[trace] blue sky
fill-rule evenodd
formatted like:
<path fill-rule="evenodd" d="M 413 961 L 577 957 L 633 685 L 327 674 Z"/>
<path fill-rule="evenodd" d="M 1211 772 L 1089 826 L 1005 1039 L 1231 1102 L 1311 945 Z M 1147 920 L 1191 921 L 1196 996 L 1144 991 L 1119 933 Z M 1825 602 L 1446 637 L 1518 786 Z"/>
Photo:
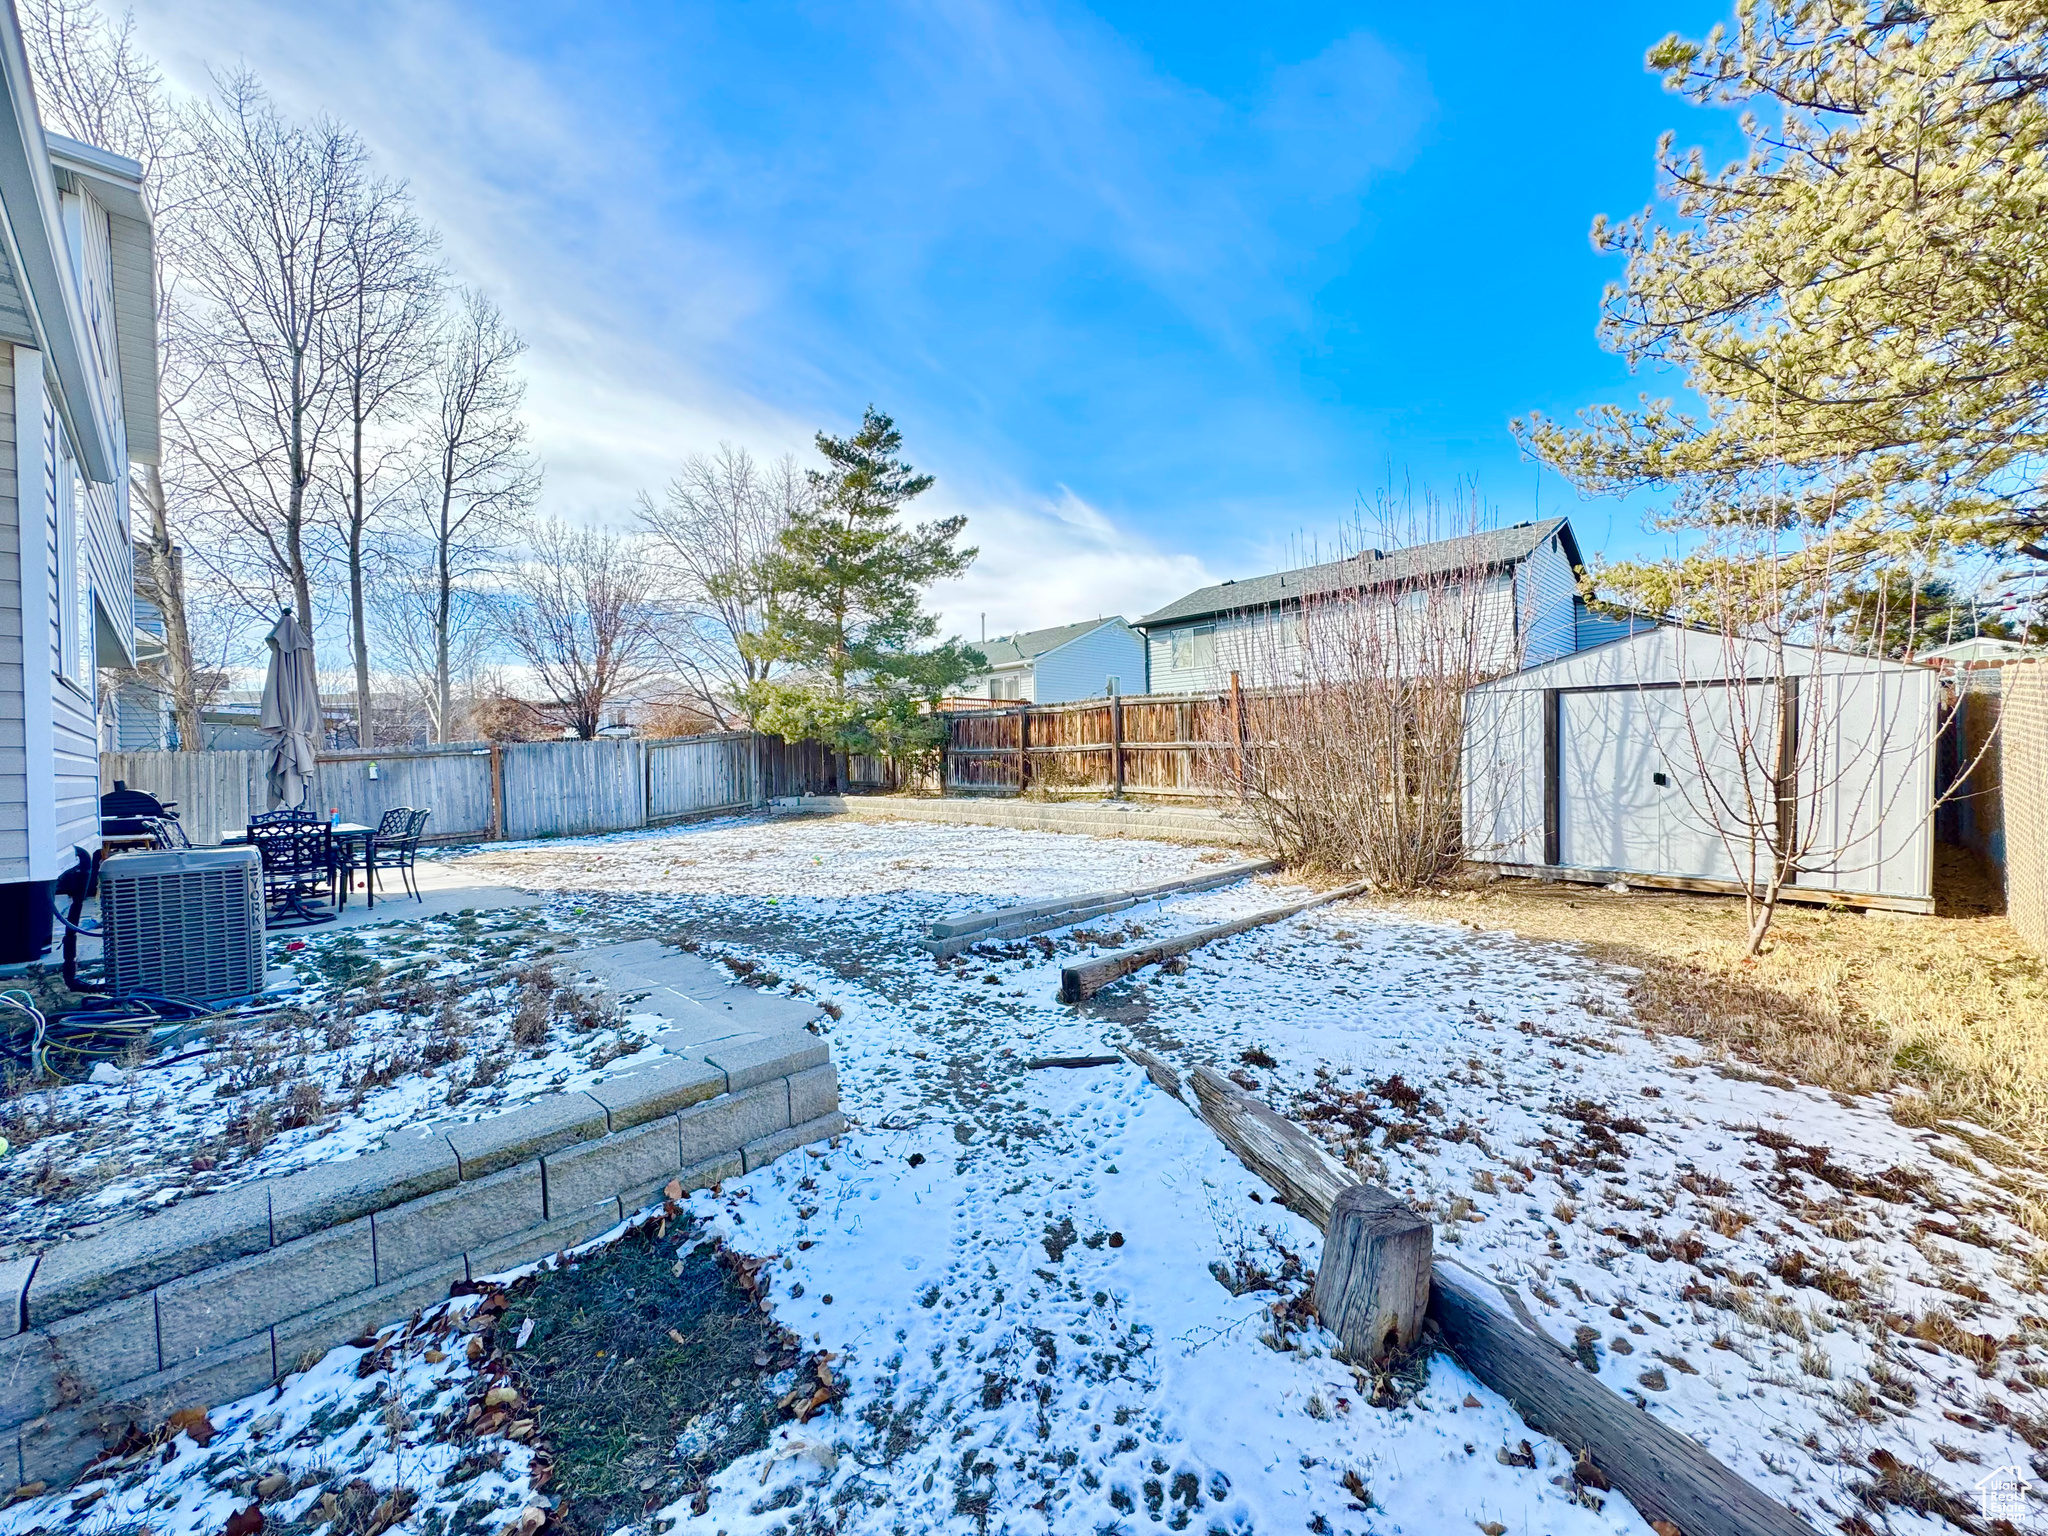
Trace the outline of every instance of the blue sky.
<path fill-rule="evenodd" d="M 1568 510 L 1588 551 L 1643 551 L 1639 509 L 1585 502 L 1518 455 L 1507 422 L 1530 408 L 1555 413 L 1669 384 L 1633 378 L 1594 341 L 1600 286 L 1616 272 L 1586 241 L 1595 213 L 1627 214 L 1649 200 L 1657 134 L 1727 149 L 1731 123 L 1671 99 L 1642 67 L 1644 49 L 1669 30 L 1702 33 L 1724 9 L 1690 0 L 1586 8 L 1176 4 L 268 5 L 248 0 L 140 0 L 144 39 L 182 84 L 203 84 L 205 65 L 246 58 L 294 110 L 326 109 L 354 123 L 445 230 L 457 270 L 491 290 L 533 344 L 531 410 L 556 512 L 614 522 L 686 452 L 729 438 L 765 454 L 804 449 L 814 427 L 846 428 L 869 400 L 896 414 L 915 462 L 940 476 L 933 509 L 966 512 L 984 557 L 941 601 L 960 631 L 1145 611 L 1206 580 L 1268 568 L 1336 529 L 1358 494 L 1399 478 L 1442 487 L 1471 476 L 1508 520 Z"/>

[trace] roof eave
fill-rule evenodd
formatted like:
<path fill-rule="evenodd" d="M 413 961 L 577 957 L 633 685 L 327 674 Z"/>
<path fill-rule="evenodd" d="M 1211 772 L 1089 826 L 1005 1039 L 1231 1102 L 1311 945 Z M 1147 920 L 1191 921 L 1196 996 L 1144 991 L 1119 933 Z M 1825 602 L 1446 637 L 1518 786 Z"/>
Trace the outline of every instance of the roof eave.
<path fill-rule="evenodd" d="M 24 296 L 40 347 L 59 384 L 56 406 L 87 476 L 98 483 L 111 484 L 118 476 L 112 424 L 103 421 L 74 320 L 84 313 L 70 267 L 58 213 L 57 191 L 49 150 L 35 106 L 33 88 L 19 28 L 10 15 L 0 29 L 0 86 L 12 131 L 0 131 L 0 204 L 8 249 L 27 291 Z"/>

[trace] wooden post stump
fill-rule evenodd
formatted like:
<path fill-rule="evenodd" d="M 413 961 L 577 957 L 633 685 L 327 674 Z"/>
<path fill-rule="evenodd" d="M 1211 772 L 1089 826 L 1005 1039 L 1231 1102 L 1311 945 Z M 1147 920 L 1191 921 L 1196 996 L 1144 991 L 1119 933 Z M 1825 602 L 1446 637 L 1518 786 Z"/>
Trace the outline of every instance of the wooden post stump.
<path fill-rule="evenodd" d="M 1322 1261 L 1311 1295 L 1318 1318 L 1341 1340 L 1340 1358 L 1365 1365 L 1414 1346 L 1428 1311 L 1432 1256 L 1432 1229 L 1428 1220 L 1393 1195 L 1368 1185 L 1352 1185 L 1337 1196 L 1326 1231 Z"/>

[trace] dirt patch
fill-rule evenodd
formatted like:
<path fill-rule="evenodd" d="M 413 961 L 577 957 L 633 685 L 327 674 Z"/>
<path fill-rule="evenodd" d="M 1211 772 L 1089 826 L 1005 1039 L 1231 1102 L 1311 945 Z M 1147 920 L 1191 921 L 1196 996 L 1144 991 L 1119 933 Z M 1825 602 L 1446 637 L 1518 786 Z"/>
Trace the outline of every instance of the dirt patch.
<path fill-rule="evenodd" d="M 550 1489 L 562 1503 L 556 1523 L 576 1536 L 601 1536 L 695 1490 L 732 1461 L 765 1447 L 775 1426 L 791 1418 L 806 1418 L 842 1395 L 825 1355 L 804 1355 L 798 1336 L 775 1324 L 763 1308 L 773 1261 L 739 1258 L 690 1227 L 651 1221 L 593 1255 L 514 1285 L 494 1331 L 494 1344 L 534 1421 L 534 1441 L 551 1457 Z"/>

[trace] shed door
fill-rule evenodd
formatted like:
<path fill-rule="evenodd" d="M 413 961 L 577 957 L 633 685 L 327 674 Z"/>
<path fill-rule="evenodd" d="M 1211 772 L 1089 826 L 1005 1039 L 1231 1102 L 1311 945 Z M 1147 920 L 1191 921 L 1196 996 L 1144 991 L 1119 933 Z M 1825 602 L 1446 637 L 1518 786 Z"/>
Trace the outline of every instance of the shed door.
<path fill-rule="evenodd" d="M 1729 830 L 1745 865 L 1750 796 L 1763 816 L 1770 814 L 1770 778 L 1767 767 L 1775 755 L 1776 717 L 1767 688 L 1630 689 L 1564 693 L 1561 698 L 1559 781 L 1561 858 L 1566 866 L 1724 880 L 1739 878 L 1721 829 Z"/>

